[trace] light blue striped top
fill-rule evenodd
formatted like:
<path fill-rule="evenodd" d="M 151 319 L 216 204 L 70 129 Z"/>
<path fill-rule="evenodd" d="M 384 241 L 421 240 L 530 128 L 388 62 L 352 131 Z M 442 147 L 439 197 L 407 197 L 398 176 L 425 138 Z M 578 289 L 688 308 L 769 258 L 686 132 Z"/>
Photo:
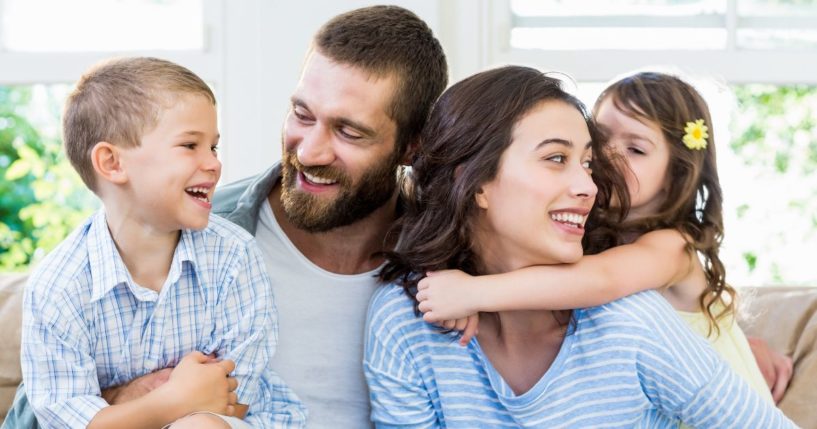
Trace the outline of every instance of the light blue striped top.
<path fill-rule="evenodd" d="M 90 218 L 44 259 L 33 273 L 25 290 L 21 359 L 26 393 L 41 426 L 48 428 L 84 428 L 107 403 L 100 395 L 102 389 L 120 385 L 150 372 L 175 365 L 188 353 L 195 351 L 235 360 L 234 375 L 240 383 L 236 392 L 240 403 L 250 405 L 246 421 L 256 427 L 303 427 L 304 412 L 298 399 L 267 366 L 277 344 L 277 323 L 270 282 L 252 237 L 242 229 L 221 218 L 210 216 L 209 227 L 200 231 L 182 231 L 165 284 L 159 293 L 134 283 L 110 235 L 104 213 L 100 211 Z"/>
<path fill-rule="evenodd" d="M 779 410 L 770 405 L 729 369 L 703 339 L 689 330 L 665 300 L 653 291 L 643 292 L 602 306 L 574 311 L 575 322 L 550 369 L 529 391 L 516 396 L 491 364 L 474 338 L 465 348 L 457 343 L 458 334 L 442 332 L 415 315 L 411 301 L 398 286 L 382 287 L 374 296 L 369 309 L 364 367 L 369 386 L 373 420 L 378 427 L 481 428 L 515 427 L 556 428 L 618 427 L 623 428 L 676 428 L 681 420 L 695 427 L 709 428 L 736 427 L 788 428 L 795 427 Z"/>

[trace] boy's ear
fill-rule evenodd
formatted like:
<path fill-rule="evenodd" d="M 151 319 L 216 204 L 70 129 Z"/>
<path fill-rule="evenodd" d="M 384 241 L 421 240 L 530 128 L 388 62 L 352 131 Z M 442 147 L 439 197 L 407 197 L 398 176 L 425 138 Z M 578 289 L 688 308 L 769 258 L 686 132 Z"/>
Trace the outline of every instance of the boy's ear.
<path fill-rule="evenodd" d="M 93 148 L 91 154 L 91 159 L 94 170 L 102 179 L 115 184 L 123 184 L 127 182 L 127 174 L 121 163 L 121 148 L 114 145 L 108 142 L 103 141 L 97 143 Z"/>

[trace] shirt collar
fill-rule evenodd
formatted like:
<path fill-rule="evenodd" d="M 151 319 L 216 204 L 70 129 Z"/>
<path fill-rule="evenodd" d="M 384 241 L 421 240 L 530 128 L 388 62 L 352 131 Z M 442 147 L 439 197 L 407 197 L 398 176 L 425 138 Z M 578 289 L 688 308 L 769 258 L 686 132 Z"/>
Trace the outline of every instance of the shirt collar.
<path fill-rule="evenodd" d="M 99 300 L 118 285 L 125 284 L 137 299 L 144 301 L 155 301 L 158 296 L 155 291 L 136 285 L 133 281 L 112 238 L 103 209 L 94 215 L 88 234 L 88 240 L 89 268 L 91 273 L 92 283 L 91 301 Z M 197 269 L 198 263 L 193 236 L 194 231 L 182 230 L 179 241 L 175 249 L 165 285 L 177 284 L 183 271 L 183 262 L 189 262 L 193 270 Z"/>

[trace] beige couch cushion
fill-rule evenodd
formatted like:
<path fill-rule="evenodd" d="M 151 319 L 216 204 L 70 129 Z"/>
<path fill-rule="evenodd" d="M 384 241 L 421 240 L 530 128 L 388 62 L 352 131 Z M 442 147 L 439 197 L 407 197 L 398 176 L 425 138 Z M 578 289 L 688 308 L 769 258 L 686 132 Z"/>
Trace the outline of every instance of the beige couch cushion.
<path fill-rule="evenodd" d="M 27 277 L 23 274 L 0 274 L 0 328 L 0 367 L 0 416 L 5 416 L 6 412 L 12 401 L 16 388 L 21 380 L 20 355 L 22 293 Z"/>
<path fill-rule="evenodd" d="M 741 310 L 745 316 L 741 323 L 747 335 L 763 338 L 775 349 L 793 357 L 794 371 L 792 380 L 779 406 L 782 410 L 800 426 L 804 428 L 817 428 L 817 288 L 803 287 L 770 287 L 766 288 L 745 288 L 740 290 L 743 302 Z"/>

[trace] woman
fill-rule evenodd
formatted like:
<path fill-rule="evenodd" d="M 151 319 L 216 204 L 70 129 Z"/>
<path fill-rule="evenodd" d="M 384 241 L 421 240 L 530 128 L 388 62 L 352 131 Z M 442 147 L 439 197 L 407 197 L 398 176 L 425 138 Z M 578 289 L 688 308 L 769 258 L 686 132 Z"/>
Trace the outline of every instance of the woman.
<path fill-rule="evenodd" d="M 376 292 L 369 310 L 364 368 L 370 388 L 374 422 L 380 427 L 677 427 L 679 420 L 698 427 L 794 427 L 780 412 L 766 403 L 723 364 L 703 339 L 692 333 L 656 292 L 645 292 L 601 306 L 567 312 L 519 311 L 480 314 L 480 334 L 465 347 L 458 346 L 455 336 L 423 322 L 417 311 L 416 286 L 423 272 L 456 267 L 470 274 L 501 273 L 532 265 L 571 263 L 581 258 L 584 228 L 594 202 L 606 209 L 614 193 L 625 213 L 627 196 L 622 177 L 608 158 L 582 104 L 562 90 L 558 81 L 529 68 L 512 66 L 480 73 L 449 88 L 436 105 L 423 136 L 421 150 L 413 164 L 415 203 L 403 217 L 401 241 L 380 275 L 391 284 Z"/>

